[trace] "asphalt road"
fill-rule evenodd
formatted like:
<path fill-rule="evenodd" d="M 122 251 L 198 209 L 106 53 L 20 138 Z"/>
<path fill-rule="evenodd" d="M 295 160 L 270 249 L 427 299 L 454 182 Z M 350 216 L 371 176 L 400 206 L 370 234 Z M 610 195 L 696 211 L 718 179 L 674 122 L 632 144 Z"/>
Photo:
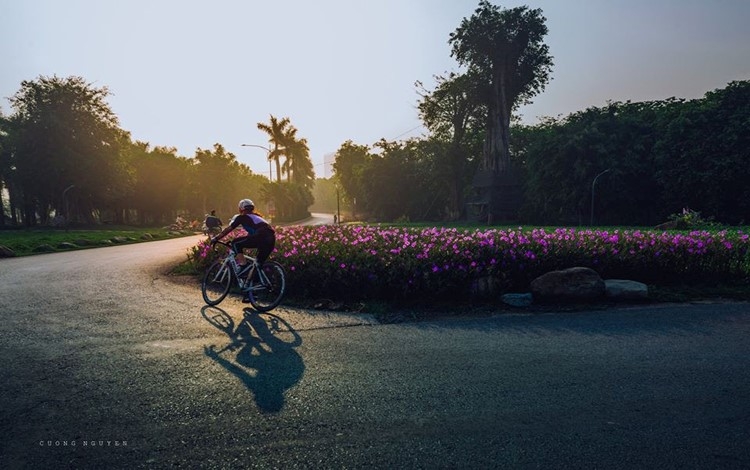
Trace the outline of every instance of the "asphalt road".
<path fill-rule="evenodd" d="M 746 303 L 645 306 L 570 314 L 504 314 L 489 318 L 451 319 L 409 324 L 379 325 L 370 316 L 280 308 L 269 314 L 256 314 L 232 297 L 216 308 L 204 307 L 197 284 L 165 275 L 198 237 L 0 260 L 0 377 L 0 469 L 31 468 L 591 468 L 677 469 L 750 468 L 750 306 Z"/>

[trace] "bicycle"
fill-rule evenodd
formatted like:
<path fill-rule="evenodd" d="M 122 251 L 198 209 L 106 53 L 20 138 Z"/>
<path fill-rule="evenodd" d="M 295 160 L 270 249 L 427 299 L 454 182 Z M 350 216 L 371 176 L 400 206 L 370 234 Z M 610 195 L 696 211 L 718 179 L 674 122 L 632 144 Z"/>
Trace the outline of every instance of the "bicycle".
<path fill-rule="evenodd" d="M 243 254 L 250 266 L 240 274 L 240 266 L 236 260 L 237 253 L 229 243 L 219 241 L 215 242 L 228 248 L 226 255 L 213 263 L 204 274 L 201 287 L 203 298 L 207 305 L 212 306 L 217 305 L 225 299 L 233 285 L 243 293 L 247 292 L 252 306 L 260 312 L 267 312 L 278 306 L 285 292 L 286 283 L 284 269 L 280 264 L 274 261 L 266 261 L 260 269 L 256 258 Z"/>
<path fill-rule="evenodd" d="M 203 234 L 209 237 L 214 236 L 222 232 L 222 226 L 220 225 L 218 226 L 208 227 L 204 224 L 203 224 L 202 228 Z"/>

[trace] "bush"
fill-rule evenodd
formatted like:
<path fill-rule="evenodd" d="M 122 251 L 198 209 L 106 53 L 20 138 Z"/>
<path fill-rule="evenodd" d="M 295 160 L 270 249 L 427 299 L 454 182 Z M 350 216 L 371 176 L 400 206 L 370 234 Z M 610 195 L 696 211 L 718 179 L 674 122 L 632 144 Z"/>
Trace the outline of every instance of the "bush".
<path fill-rule="evenodd" d="M 747 278 L 750 274 L 749 236 L 740 230 L 665 232 L 633 230 L 513 229 L 462 230 L 453 228 L 381 228 L 369 226 L 296 226 L 278 228 L 277 249 L 272 256 L 286 267 L 289 293 L 296 296 L 328 297 L 342 300 L 431 301 L 466 298 L 478 280 L 490 278 L 507 291 L 526 290 L 531 280 L 547 271 L 585 265 L 595 270 L 604 278 L 631 279 L 650 284 L 669 285 L 700 283 L 716 283 Z M 213 259 L 203 243 L 194 249 L 195 266 L 205 266 Z"/>

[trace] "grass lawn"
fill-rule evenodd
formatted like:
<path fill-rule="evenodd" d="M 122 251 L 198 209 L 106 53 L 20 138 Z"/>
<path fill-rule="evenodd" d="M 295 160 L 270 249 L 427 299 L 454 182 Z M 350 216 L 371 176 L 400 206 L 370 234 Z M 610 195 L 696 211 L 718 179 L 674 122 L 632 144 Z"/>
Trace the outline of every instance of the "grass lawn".
<path fill-rule="evenodd" d="M 119 244 L 135 243 L 193 235 L 192 231 L 175 232 L 158 227 L 151 227 L 147 228 L 114 226 L 106 229 L 28 229 L 0 230 L 0 245 L 8 248 L 14 252 L 15 256 L 24 256 L 50 252 L 66 251 Z"/>

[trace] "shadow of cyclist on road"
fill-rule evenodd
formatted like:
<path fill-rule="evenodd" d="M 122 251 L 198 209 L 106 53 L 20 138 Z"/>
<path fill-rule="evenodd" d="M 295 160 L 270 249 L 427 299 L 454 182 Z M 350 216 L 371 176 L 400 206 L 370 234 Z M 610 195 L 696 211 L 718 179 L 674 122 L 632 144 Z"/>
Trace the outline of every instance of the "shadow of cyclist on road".
<path fill-rule="evenodd" d="M 220 349 L 213 345 L 204 347 L 205 354 L 241 380 L 254 395 L 257 406 L 264 412 L 279 412 L 284 406 L 284 392 L 299 382 L 304 372 L 304 364 L 301 356 L 293 349 L 301 344 L 301 337 L 286 321 L 275 315 L 267 313 L 259 314 L 250 309 L 246 309 L 244 319 L 235 326 L 234 321 L 226 312 L 216 307 L 205 306 L 202 310 L 202 314 L 209 323 L 226 333 L 230 340 L 229 344 Z M 230 356 L 236 351 L 235 358 Z"/>

